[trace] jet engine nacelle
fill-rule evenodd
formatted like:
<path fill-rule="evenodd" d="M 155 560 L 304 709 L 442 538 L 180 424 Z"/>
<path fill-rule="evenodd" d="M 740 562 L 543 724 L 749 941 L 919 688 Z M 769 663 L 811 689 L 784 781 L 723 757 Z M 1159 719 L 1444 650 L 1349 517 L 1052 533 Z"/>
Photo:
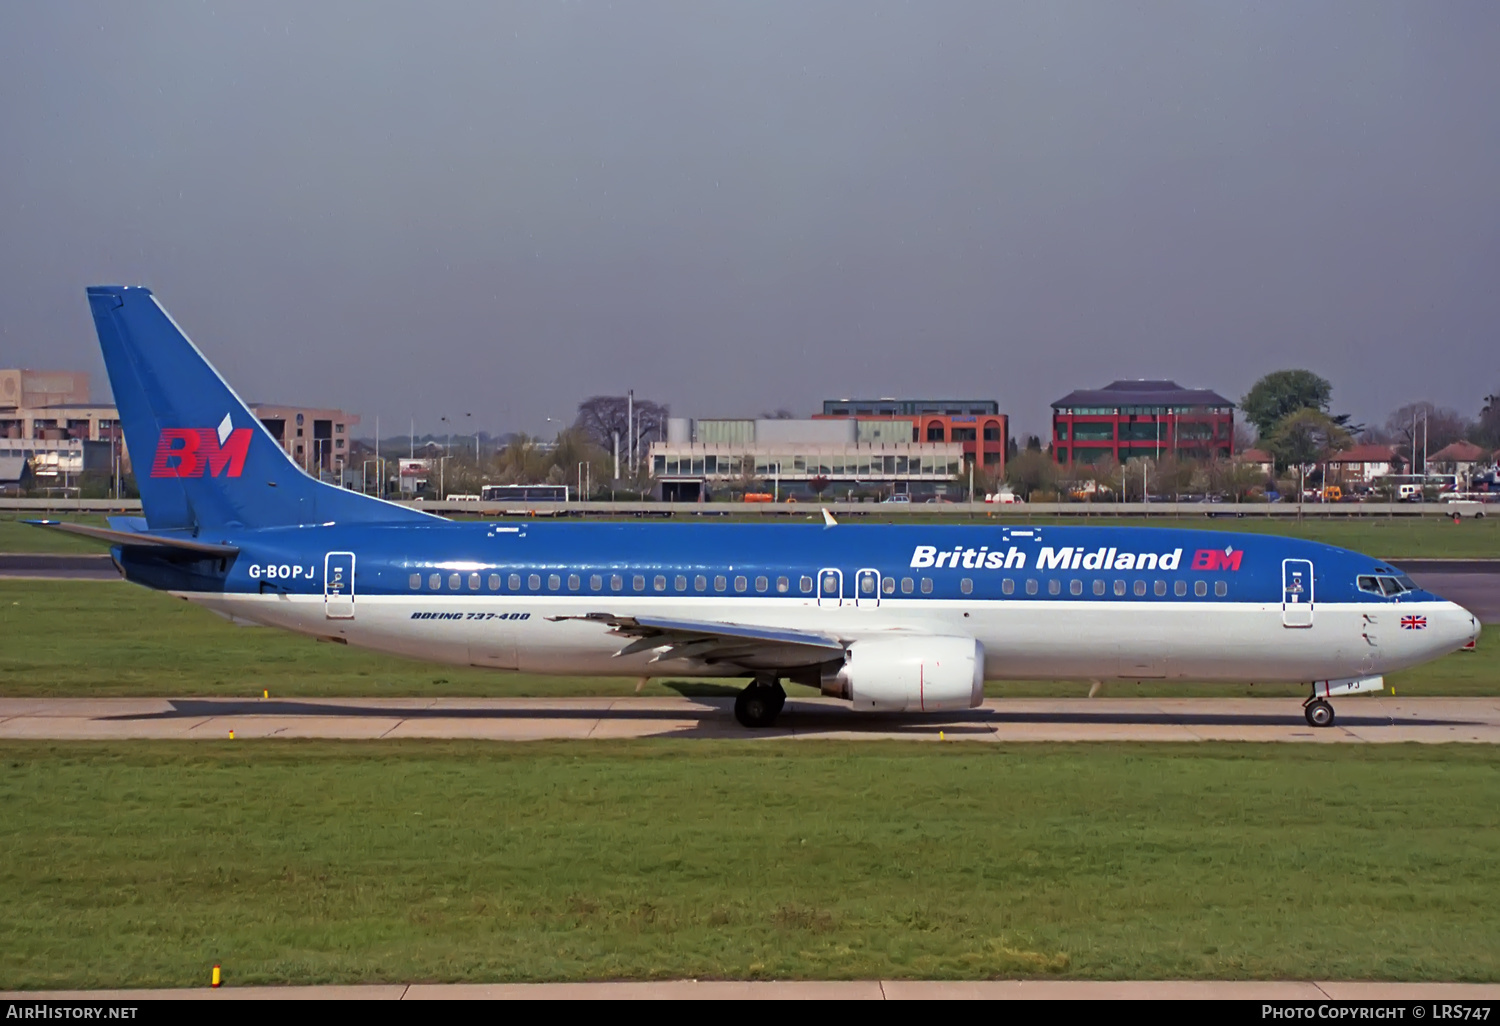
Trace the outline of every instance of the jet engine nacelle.
<path fill-rule="evenodd" d="M 972 637 L 908 636 L 854 641 L 847 649 L 844 664 L 834 676 L 823 679 L 823 693 L 848 699 L 858 711 L 938 711 L 978 707 L 983 701 L 984 647 Z"/>

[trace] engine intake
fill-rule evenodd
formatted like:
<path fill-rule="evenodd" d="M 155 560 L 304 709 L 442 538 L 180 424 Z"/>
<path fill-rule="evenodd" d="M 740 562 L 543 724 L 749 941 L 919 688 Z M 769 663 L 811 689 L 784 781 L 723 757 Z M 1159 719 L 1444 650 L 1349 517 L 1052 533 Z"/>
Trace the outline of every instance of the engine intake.
<path fill-rule="evenodd" d="M 834 674 L 823 678 L 822 693 L 850 700 L 857 711 L 938 711 L 978 707 L 983 701 L 984 647 L 974 638 L 934 636 L 908 636 L 857 640 L 846 649 L 845 664 Z"/>

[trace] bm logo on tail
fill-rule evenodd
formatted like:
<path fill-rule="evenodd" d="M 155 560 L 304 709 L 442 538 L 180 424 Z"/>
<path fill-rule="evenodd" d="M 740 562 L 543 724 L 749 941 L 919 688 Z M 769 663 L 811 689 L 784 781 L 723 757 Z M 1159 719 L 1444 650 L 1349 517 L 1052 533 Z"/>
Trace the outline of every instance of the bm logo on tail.
<path fill-rule="evenodd" d="M 241 476 L 252 434 L 252 428 L 234 428 L 227 413 L 217 429 L 203 428 L 167 428 L 162 430 L 150 473 L 151 478 L 193 478 L 226 476 L 236 478 Z"/>

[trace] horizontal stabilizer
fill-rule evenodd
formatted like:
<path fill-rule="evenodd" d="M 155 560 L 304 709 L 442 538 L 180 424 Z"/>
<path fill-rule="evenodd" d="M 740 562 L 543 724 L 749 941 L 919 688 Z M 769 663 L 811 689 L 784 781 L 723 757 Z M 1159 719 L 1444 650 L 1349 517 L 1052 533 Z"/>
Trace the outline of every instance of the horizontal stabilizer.
<path fill-rule="evenodd" d="M 240 551 L 237 546 L 207 542 L 185 537 L 111 529 L 66 522 L 39 520 L 29 520 L 23 522 L 34 526 L 45 527 L 65 533 L 83 536 L 113 545 L 137 547 L 163 547 L 213 556 L 234 556 Z"/>

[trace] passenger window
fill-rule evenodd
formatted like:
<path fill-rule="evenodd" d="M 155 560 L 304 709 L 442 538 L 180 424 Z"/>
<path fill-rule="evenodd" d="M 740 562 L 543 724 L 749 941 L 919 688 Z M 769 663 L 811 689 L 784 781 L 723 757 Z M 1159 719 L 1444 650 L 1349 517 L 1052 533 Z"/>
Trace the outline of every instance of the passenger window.
<path fill-rule="evenodd" d="M 521 587 L 521 576 L 515 573 L 509 574 L 509 588 L 515 591 L 519 591 Z"/>
<path fill-rule="evenodd" d="M 558 590 L 561 585 L 561 579 L 559 575 L 555 574 L 548 575 L 548 589 L 554 591 Z"/>
<path fill-rule="evenodd" d="M 612 574 L 610 580 L 610 588 L 614 591 L 619 591 L 623 589 L 623 577 L 618 574 Z"/>
<path fill-rule="evenodd" d="M 961 592 L 966 595 L 971 594 L 973 590 L 973 581 L 969 578 L 962 578 L 960 585 Z"/>
<path fill-rule="evenodd" d="M 1075 579 L 1070 582 L 1070 594 L 1074 596 L 1080 596 L 1083 592 L 1083 583 L 1080 579 Z"/>
<path fill-rule="evenodd" d="M 1194 583 L 1194 593 L 1196 597 L 1205 597 L 1207 594 L 1207 582 L 1200 580 Z"/>
<path fill-rule="evenodd" d="M 1048 582 L 1048 595 L 1057 595 L 1061 593 L 1061 582 L 1056 579 L 1050 579 Z"/>
<path fill-rule="evenodd" d="M 1036 595 L 1038 592 L 1038 582 L 1034 579 L 1027 579 L 1026 584 L 1026 595 Z"/>
<path fill-rule="evenodd" d="M 441 575 L 437 573 L 430 574 L 429 587 L 432 590 L 441 590 Z"/>
<path fill-rule="evenodd" d="M 501 585 L 501 579 L 499 574 L 490 574 L 488 578 L 488 589 L 493 592 L 499 590 Z"/>
<path fill-rule="evenodd" d="M 874 579 L 867 575 L 861 575 L 859 583 L 861 595 L 872 596 L 875 591 L 875 584 Z"/>
<path fill-rule="evenodd" d="M 741 593 L 745 592 L 747 589 L 747 578 L 743 576 L 736 576 L 734 582 L 735 591 Z"/>
<path fill-rule="evenodd" d="M 767 591 L 769 586 L 768 578 L 764 576 L 758 576 L 755 580 L 755 588 L 758 593 L 763 593 Z"/>
<path fill-rule="evenodd" d="M 915 584 L 914 579 L 905 576 L 901 581 L 901 592 L 908 595 L 913 593 Z"/>
<path fill-rule="evenodd" d="M 931 578 L 925 577 L 921 579 L 921 592 L 924 594 L 931 594 L 933 591 L 933 582 Z"/>
<path fill-rule="evenodd" d="M 469 574 L 468 585 L 470 591 L 479 591 L 481 584 L 481 575 L 476 572 Z"/>
<path fill-rule="evenodd" d="M 1124 596 L 1126 593 L 1126 582 L 1122 580 L 1114 580 L 1113 591 L 1116 596 Z"/>
<path fill-rule="evenodd" d="M 826 574 L 822 580 L 822 592 L 824 596 L 837 597 L 839 592 L 839 580 L 837 576 L 833 574 Z"/>
<path fill-rule="evenodd" d="M 420 590 L 421 586 L 421 573 L 412 573 L 409 578 L 409 585 L 412 590 Z"/>
<path fill-rule="evenodd" d="M 812 577 L 803 575 L 799 580 L 799 586 L 802 593 L 807 594 L 811 593 L 813 589 L 813 581 Z"/>
<path fill-rule="evenodd" d="M 790 590 L 790 583 L 788 578 L 784 576 L 777 577 L 777 589 L 778 593 L 788 593 Z"/>
<path fill-rule="evenodd" d="M 595 592 L 602 590 L 603 583 L 601 575 L 595 574 L 590 576 L 590 589 Z"/>
<path fill-rule="evenodd" d="M 568 587 L 570 591 L 576 591 L 580 588 L 581 580 L 579 574 L 570 574 L 568 578 Z"/>
<path fill-rule="evenodd" d="M 1106 583 L 1101 579 L 1095 579 L 1092 584 L 1092 591 L 1095 596 L 1104 596 L 1106 589 Z"/>
<path fill-rule="evenodd" d="M 708 583 L 705 575 L 697 575 L 694 580 L 694 584 L 695 590 L 701 592 L 706 591 Z"/>
<path fill-rule="evenodd" d="M 1177 580 L 1174 584 L 1174 595 L 1178 597 L 1184 597 L 1187 593 L 1187 582 L 1183 580 Z"/>
<path fill-rule="evenodd" d="M 686 591 L 688 586 L 687 576 L 678 575 L 675 579 L 674 584 L 675 590 L 680 591 Z"/>
<path fill-rule="evenodd" d="M 665 591 L 667 586 L 667 578 L 663 575 L 656 575 L 654 578 L 653 584 L 655 591 Z"/>
<path fill-rule="evenodd" d="M 1215 595 L 1218 597 L 1223 597 L 1227 596 L 1227 582 L 1223 581 L 1216 581 L 1214 587 Z"/>
<path fill-rule="evenodd" d="M 1135 596 L 1145 596 L 1147 593 L 1147 582 L 1144 580 L 1138 580 L 1134 582 L 1133 589 Z"/>
<path fill-rule="evenodd" d="M 461 575 L 458 573 L 453 573 L 449 575 L 448 586 L 450 590 L 458 590 L 461 586 Z"/>
<path fill-rule="evenodd" d="M 632 586 L 633 590 L 638 592 L 646 590 L 646 580 L 644 575 L 633 575 L 632 580 Z"/>
<path fill-rule="evenodd" d="M 722 592 L 726 590 L 727 584 L 727 578 L 721 575 L 714 578 L 714 587 L 715 591 Z"/>
<path fill-rule="evenodd" d="M 541 584 L 541 579 L 539 575 L 535 574 L 528 575 L 528 586 L 531 591 L 540 590 Z"/>
<path fill-rule="evenodd" d="M 1163 580 L 1158 580 L 1154 582 L 1154 594 L 1158 597 L 1164 597 L 1167 593 L 1167 583 Z"/>
<path fill-rule="evenodd" d="M 1015 588 L 1014 581 L 1009 578 L 1004 578 L 1002 582 L 1001 590 L 1004 595 L 1013 595 Z"/>
<path fill-rule="evenodd" d="M 892 595 L 895 591 L 895 579 L 892 577 L 884 577 L 882 580 L 882 592 L 886 595 Z"/>

